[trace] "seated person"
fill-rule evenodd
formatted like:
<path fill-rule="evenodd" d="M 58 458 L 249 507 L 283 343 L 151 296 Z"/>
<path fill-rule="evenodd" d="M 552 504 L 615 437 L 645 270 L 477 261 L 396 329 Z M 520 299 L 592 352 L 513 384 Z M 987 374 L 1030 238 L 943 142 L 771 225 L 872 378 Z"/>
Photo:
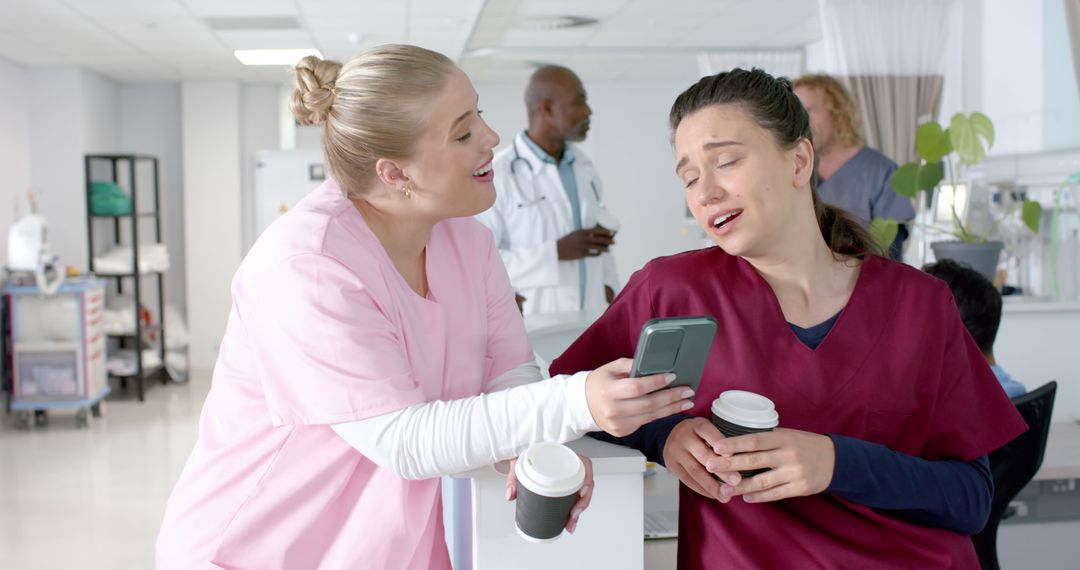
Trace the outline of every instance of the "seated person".
<path fill-rule="evenodd" d="M 761 70 L 734 70 L 703 78 L 677 98 L 670 113 L 677 174 L 684 183 L 686 203 L 697 221 L 718 246 L 655 259 L 635 274 L 610 307 L 551 367 L 552 374 L 585 369 L 633 353 L 641 325 L 656 317 L 710 315 L 719 323 L 706 369 L 688 413 L 652 421 L 625 438 L 608 438 L 644 451 L 648 460 L 661 462 L 681 480 L 678 568 L 876 568 L 899 565 L 915 568 L 979 568 L 969 535 L 982 530 L 990 509 L 993 485 L 986 455 L 1026 430 L 1022 418 L 997 384 L 978 347 L 965 330 L 947 286 L 926 274 L 875 253 L 869 236 L 852 216 L 821 201 L 815 189 L 815 150 L 807 113 L 786 79 L 776 79 Z M 725 439 L 709 419 L 711 403 L 723 390 L 745 389 L 771 398 L 779 413 L 779 429 Z M 737 472 L 770 469 L 750 478 Z"/>
<path fill-rule="evenodd" d="M 979 347 L 1002 387 L 1010 398 L 1025 394 L 1026 390 L 1025 386 L 1014 379 L 997 364 L 993 352 L 993 347 L 1001 320 L 1002 298 L 999 292 L 990 281 L 969 266 L 945 259 L 923 266 L 924 271 L 946 282 L 949 286 L 965 326 Z"/>

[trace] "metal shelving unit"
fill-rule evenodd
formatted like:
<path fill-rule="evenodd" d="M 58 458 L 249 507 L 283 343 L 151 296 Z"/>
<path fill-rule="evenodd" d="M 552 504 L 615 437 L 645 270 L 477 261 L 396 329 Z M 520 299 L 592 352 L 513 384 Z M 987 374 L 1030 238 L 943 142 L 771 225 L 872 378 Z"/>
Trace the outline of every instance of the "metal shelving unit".
<path fill-rule="evenodd" d="M 165 368 L 165 311 L 163 271 L 139 271 L 141 228 L 147 228 L 146 223 L 151 224 L 153 242 L 162 243 L 160 200 L 160 171 L 157 157 L 131 154 L 97 154 L 85 156 L 89 271 L 112 282 L 114 294 L 123 295 L 130 290 L 134 304 L 134 320 L 132 333 L 110 334 L 110 348 L 135 351 L 135 370 L 133 374 L 109 374 L 120 379 L 121 387 L 126 388 L 128 379 L 135 381 L 139 401 L 143 401 L 145 396 L 145 379 L 158 374 L 163 385 L 169 381 Z M 95 271 L 95 229 L 110 222 L 112 229 L 110 246 L 126 245 L 123 233 L 125 227 L 130 229 L 130 245 L 132 252 L 131 271 L 122 273 L 104 273 Z M 139 314 L 146 288 L 142 281 L 149 277 L 157 292 L 157 310 L 158 324 L 151 329 L 158 334 L 156 346 L 160 364 L 148 367 L 144 361 L 143 338 L 148 329 L 143 324 Z M 92 213 L 92 186 L 93 182 L 110 182 L 123 188 L 131 200 L 131 215 L 101 215 Z M 152 204 L 141 204 L 138 168 L 143 163 L 151 168 L 151 188 Z M 104 165 L 104 176 L 100 167 Z"/>

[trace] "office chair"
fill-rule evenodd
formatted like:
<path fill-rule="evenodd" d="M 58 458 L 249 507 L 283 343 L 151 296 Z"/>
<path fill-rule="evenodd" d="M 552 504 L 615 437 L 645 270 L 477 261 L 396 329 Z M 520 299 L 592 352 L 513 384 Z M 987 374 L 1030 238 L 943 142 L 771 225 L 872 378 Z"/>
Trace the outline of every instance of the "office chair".
<path fill-rule="evenodd" d="M 972 537 L 982 570 L 1000 570 L 996 546 L 997 533 L 1001 521 L 1015 514 L 1015 508 L 1009 507 L 1009 503 L 1031 480 L 1042 464 L 1050 425 L 1057 385 L 1056 381 L 1052 381 L 1037 389 L 1012 400 L 1030 429 L 999 449 L 989 454 L 994 486 L 991 509 L 987 523 L 983 530 Z"/>

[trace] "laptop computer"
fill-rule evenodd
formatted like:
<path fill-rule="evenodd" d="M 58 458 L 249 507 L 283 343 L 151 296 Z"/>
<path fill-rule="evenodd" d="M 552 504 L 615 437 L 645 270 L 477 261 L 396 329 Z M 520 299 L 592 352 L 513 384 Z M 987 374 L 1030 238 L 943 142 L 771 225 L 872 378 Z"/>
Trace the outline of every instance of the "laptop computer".
<path fill-rule="evenodd" d="M 644 498 L 644 539 L 662 539 L 678 537 L 678 508 L 679 504 L 678 487 L 678 479 L 658 466 L 654 473 L 648 476 L 646 480 L 646 490 Z"/>

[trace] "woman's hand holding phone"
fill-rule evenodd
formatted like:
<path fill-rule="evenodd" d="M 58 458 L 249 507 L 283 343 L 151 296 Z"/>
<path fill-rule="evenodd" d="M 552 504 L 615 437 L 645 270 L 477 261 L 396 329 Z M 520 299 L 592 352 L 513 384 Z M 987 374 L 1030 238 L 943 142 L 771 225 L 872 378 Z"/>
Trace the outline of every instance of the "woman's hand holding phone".
<path fill-rule="evenodd" d="M 659 374 L 637 377 L 629 377 L 633 362 L 630 358 L 620 358 L 591 372 L 586 381 L 586 396 L 590 412 L 599 427 L 605 432 L 620 437 L 629 435 L 648 422 L 690 409 L 693 405 L 694 390 L 683 386 L 663 389 L 676 379 L 674 374 Z"/>

